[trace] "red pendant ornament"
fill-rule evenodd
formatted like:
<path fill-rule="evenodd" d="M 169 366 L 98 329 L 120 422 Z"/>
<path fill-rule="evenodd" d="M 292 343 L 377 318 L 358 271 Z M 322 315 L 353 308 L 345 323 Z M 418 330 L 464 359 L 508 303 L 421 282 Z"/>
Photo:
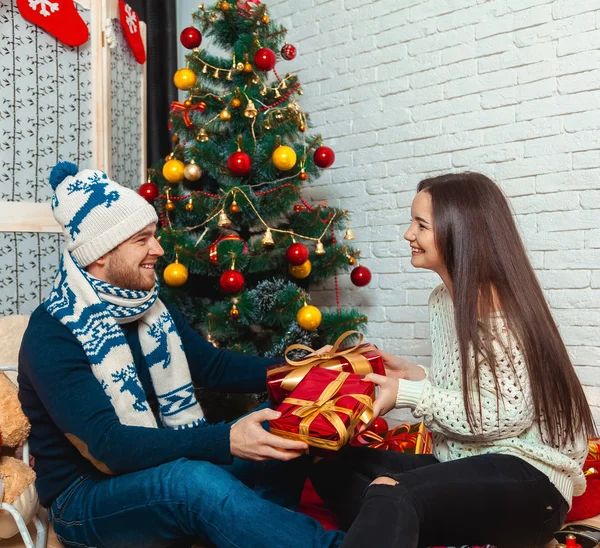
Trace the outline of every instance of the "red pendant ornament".
<path fill-rule="evenodd" d="M 250 171 L 252 167 L 251 159 L 249 155 L 243 152 L 238 152 L 233 153 L 228 160 L 228 167 L 231 173 L 236 176 L 243 176 L 247 175 Z"/>
<path fill-rule="evenodd" d="M 139 25 L 140 21 L 136 12 L 126 3 L 123 0 L 119 0 L 120 21 L 126 40 L 130 47 L 136 60 L 140 64 L 144 64 L 146 60 L 146 52 Z"/>
<path fill-rule="evenodd" d="M 153 203 L 155 199 L 159 196 L 159 187 L 155 183 L 151 182 L 146 182 L 140 186 L 138 190 L 138 194 L 148 201 L 149 203 Z"/>
<path fill-rule="evenodd" d="M 359 287 L 365 286 L 369 284 L 372 278 L 371 271 L 366 267 L 362 266 L 358 266 L 352 270 L 351 275 L 351 280 L 353 284 Z"/>
<path fill-rule="evenodd" d="M 335 159 L 335 155 L 334 151 L 330 148 L 325 146 L 320 146 L 315 150 L 314 157 L 314 161 L 317 166 L 321 168 L 328 168 L 334 163 Z"/>
<path fill-rule="evenodd" d="M 298 266 L 303 264 L 307 261 L 309 256 L 309 252 L 307 247 L 300 243 L 293 243 L 287 248 L 286 253 L 286 257 L 289 263 L 293 265 Z"/>
<path fill-rule="evenodd" d="M 73 0 L 36 1 L 26 0 L 17 0 L 16 4 L 19 11 L 23 18 L 37 26 L 42 28 L 63 43 L 75 47 L 84 44 L 89 39 L 89 33 L 87 25 L 80 15 Z"/>
<path fill-rule="evenodd" d="M 188 49 L 193 49 L 199 47 L 202 41 L 202 36 L 201 32 L 197 29 L 193 27 L 187 27 L 181 32 L 180 37 L 180 41 L 183 46 Z"/>
<path fill-rule="evenodd" d="M 288 60 L 292 60 L 296 57 L 297 51 L 295 47 L 291 44 L 285 43 L 281 50 L 281 55 L 283 59 Z"/>
<path fill-rule="evenodd" d="M 242 290 L 244 285 L 245 281 L 244 277 L 242 273 L 236 270 L 229 269 L 222 274 L 219 281 L 222 291 L 228 294 L 233 294 L 237 293 Z"/>
<path fill-rule="evenodd" d="M 258 70 L 263 71 L 270 71 L 275 67 L 276 63 L 276 56 L 274 52 L 269 48 L 263 47 L 256 52 L 254 56 L 254 64 Z"/>

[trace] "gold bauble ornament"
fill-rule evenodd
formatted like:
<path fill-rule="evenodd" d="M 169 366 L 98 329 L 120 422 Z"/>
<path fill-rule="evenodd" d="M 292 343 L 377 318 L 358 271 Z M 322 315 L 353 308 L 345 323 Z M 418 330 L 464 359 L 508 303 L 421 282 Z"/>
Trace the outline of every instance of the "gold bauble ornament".
<path fill-rule="evenodd" d="M 184 106 L 187 108 L 190 108 L 193 104 L 193 103 L 190 99 L 186 99 L 184 102 Z"/>
<path fill-rule="evenodd" d="M 164 178 L 170 183 L 177 183 L 181 182 L 184 178 L 185 169 L 185 165 L 180 160 L 174 159 L 169 159 L 164 165 L 162 171 Z"/>
<path fill-rule="evenodd" d="M 239 71 L 243 71 L 245 66 L 244 63 L 240 62 L 238 62 L 235 68 Z"/>
<path fill-rule="evenodd" d="M 322 315 L 318 308 L 314 306 L 310 305 L 305 305 L 301 307 L 297 314 L 296 319 L 301 328 L 308 330 L 313 330 L 317 328 L 320 324 L 322 319 Z"/>
<path fill-rule="evenodd" d="M 299 128 L 300 132 L 305 132 L 307 128 L 305 124 L 300 124 Z"/>
<path fill-rule="evenodd" d="M 348 258 L 348 264 L 352 266 L 356 264 L 356 258 L 352 256 L 351 256 L 349 257 Z"/>
<path fill-rule="evenodd" d="M 241 100 L 237 98 L 233 98 L 231 102 L 231 106 L 234 108 L 238 108 L 241 104 Z"/>
<path fill-rule="evenodd" d="M 270 20 L 269 16 L 265 14 L 265 15 L 262 16 L 261 21 L 263 24 L 267 24 L 271 21 Z"/>
<path fill-rule="evenodd" d="M 177 88 L 181 90 L 187 90 L 191 88 L 196 84 L 197 78 L 195 73 L 190 68 L 184 68 L 177 71 L 174 76 L 174 82 Z"/>
<path fill-rule="evenodd" d="M 227 121 L 231 119 L 231 113 L 225 108 L 220 112 L 219 117 L 222 121 Z"/>
<path fill-rule="evenodd" d="M 191 197 L 190 200 L 186 203 L 185 207 L 186 211 L 191 212 L 195 209 L 194 208 L 193 202 Z"/>
<path fill-rule="evenodd" d="M 173 201 L 169 199 L 168 199 L 165 206 L 167 211 L 172 211 L 175 209 L 175 205 Z"/>
<path fill-rule="evenodd" d="M 230 5 L 228 2 L 224 1 L 223 1 L 220 6 L 222 11 L 227 12 L 225 11 L 229 11 L 230 7 Z"/>
<path fill-rule="evenodd" d="M 231 213 L 236 214 L 234 213 L 239 213 L 240 209 L 238 204 L 234 200 L 231 204 L 229 209 Z"/>
<path fill-rule="evenodd" d="M 299 173 L 299 179 L 304 181 L 308 179 L 308 175 L 304 169 Z"/>
<path fill-rule="evenodd" d="M 244 72 L 249 73 L 253 72 L 253 68 L 251 64 L 248 62 L 247 61 L 244 65 L 244 69 L 243 67 Z"/>
<path fill-rule="evenodd" d="M 239 311 L 236 306 L 237 305 L 233 304 L 231 309 L 229 313 L 231 318 L 235 320 L 236 319 L 239 317 Z"/>
<path fill-rule="evenodd" d="M 172 287 L 180 287 L 186 283 L 189 275 L 187 267 L 176 260 L 175 262 L 168 265 L 165 269 L 163 273 L 163 277 L 166 284 Z"/>
<path fill-rule="evenodd" d="M 173 135 L 171 139 L 172 139 L 173 144 L 175 144 L 175 145 L 179 143 L 179 139 L 178 135 L 174 134 L 176 135 Z"/>
<path fill-rule="evenodd" d="M 202 171 L 200 167 L 192 160 L 189 164 L 185 166 L 184 175 L 185 179 L 189 181 L 197 181 L 202 175 Z"/>
<path fill-rule="evenodd" d="M 289 273 L 293 276 L 298 279 L 303 279 L 309 276 L 312 270 L 312 266 L 310 260 L 307 260 L 306 262 L 300 265 L 289 265 L 288 267 Z"/>
<path fill-rule="evenodd" d="M 272 159 L 273 163 L 279 170 L 283 171 L 287 171 L 293 168 L 296 163 L 297 159 L 296 153 L 293 148 L 286 146 L 280 146 L 272 153 Z"/>

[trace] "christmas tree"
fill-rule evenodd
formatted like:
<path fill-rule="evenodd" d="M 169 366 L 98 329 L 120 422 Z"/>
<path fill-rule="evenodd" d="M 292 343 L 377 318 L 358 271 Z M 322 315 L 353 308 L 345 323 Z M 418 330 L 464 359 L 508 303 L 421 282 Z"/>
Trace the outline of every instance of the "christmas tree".
<path fill-rule="evenodd" d="M 175 86 L 189 94 L 183 103 L 173 103 L 170 121 L 174 147 L 167 159 L 149 171 L 149 181 L 140 188 L 140 193 L 156 205 L 160 219 L 159 238 L 165 250 L 163 297 L 177 306 L 197 329 L 214 344 L 231 350 L 265 356 L 282 356 L 286 347 L 297 342 L 316 348 L 333 341 L 344 332 L 362 328 L 368 319 L 358 311 L 340 308 L 336 279 L 337 310 L 323 313 L 310 303 L 309 286 L 352 269 L 351 277 L 356 286 L 367 285 L 371 277 L 369 270 L 360 264 L 360 251 L 347 245 L 354 238 L 347 211 L 321 204 L 311 205 L 302 198 L 302 188 L 335 162 L 334 150 L 324 145 L 320 136 L 308 136 L 309 119 L 296 100 L 303 91 L 296 75 L 280 76 L 275 65 L 289 60 L 296 56 L 294 45 L 283 43 L 287 31 L 270 20 L 266 6 L 257 0 L 234 3 L 220 1 L 211 10 L 201 5 L 193 17 L 194 25 L 181 32 L 181 43 L 188 48 L 187 65 L 174 75 Z M 199 47 L 204 35 L 229 56 L 214 55 Z"/>

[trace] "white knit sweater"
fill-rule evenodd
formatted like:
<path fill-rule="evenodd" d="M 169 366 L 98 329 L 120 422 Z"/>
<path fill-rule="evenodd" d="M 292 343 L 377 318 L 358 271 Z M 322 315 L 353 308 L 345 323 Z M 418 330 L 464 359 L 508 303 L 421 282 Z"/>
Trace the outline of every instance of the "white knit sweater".
<path fill-rule="evenodd" d="M 478 407 L 475 402 L 476 429 L 470 429 L 463 401 L 460 357 L 454 319 L 453 301 L 445 285 L 441 284 L 432 293 L 429 301 L 432 360 L 430 375 L 420 382 L 400 380 L 396 407 L 411 407 L 415 417 L 422 418 L 433 434 L 433 454 L 441 462 L 482 454 L 498 453 L 518 456 L 546 474 L 570 506 L 573 497 L 584 493 L 586 482 L 582 469 L 587 453 L 587 440 L 581 435 L 574 445 L 558 449 L 545 442 L 544 430 L 536 420 L 528 374 L 523 356 L 517 344 L 510 341 L 502 315 L 497 313 L 493 318 L 494 344 L 496 355 L 496 372 L 502 397 L 498 410 L 496 391 L 492 369 L 486 364 L 481 364 L 480 383 L 483 418 L 479 418 Z M 514 370 L 511 365 L 499 339 L 512 351 Z"/>

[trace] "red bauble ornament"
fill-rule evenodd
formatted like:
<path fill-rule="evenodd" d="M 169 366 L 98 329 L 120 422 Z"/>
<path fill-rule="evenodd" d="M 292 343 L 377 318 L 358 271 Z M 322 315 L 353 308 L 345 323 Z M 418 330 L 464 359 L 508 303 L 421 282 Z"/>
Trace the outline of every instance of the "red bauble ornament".
<path fill-rule="evenodd" d="M 219 283 L 222 291 L 228 294 L 234 294 L 239 292 L 243 288 L 245 281 L 243 274 L 239 271 L 230 269 L 226 271 L 221 275 Z"/>
<path fill-rule="evenodd" d="M 183 46 L 188 49 L 193 49 L 199 47 L 202 41 L 202 36 L 199 30 L 193 27 L 187 27 L 181 32 L 180 36 L 180 40 Z"/>
<path fill-rule="evenodd" d="M 315 150 L 314 157 L 314 161 L 317 166 L 321 168 L 328 168 L 334 163 L 335 159 L 335 155 L 334 151 L 330 148 L 325 146 L 320 146 Z"/>
<path fill-rule="evenodd" d="M 363 266 L 358 266 L 352 270 L 351 275 L 351 280 L 354 285 L 361 287 L 368 285 L 372 279 L 372 275 L 369 269 Z"/>
<path fill-rule="evenodd" d="M 369 427 L 369 431 L 370 430 L 378 434 L 380 434 L 388 431 L 389 427 L 387 422 L 384 418 L 380 417 L 378 417 L 373 421 Z"/>
<path fill-rule="evenodd" d="M 288 60 L 293 60 L 296 56 L 297 51 L 295 47 L 291 44 L 285 43 L 281 50 L 281 55 L 283 59 Z"/>
<path fill-rule="evenodd" d="M 303 264 L 307 261 L 309 256 L 309 252 L 307 247 L 300 243 L 293 243 L 287 248 L 286 253 L 286 257 L 289 263 L 296 266 Z"/>
<path fill-rule="evenodd" d="M 254 64 L 258 70 L 263 71 L 268 71 L 272 70 L 275 66 L 276 62 L 276 56 L 274 52 L 269 48 L 263 47 L 256 52 L 254 56 Z"/>
<path fill-rule="evenodd" d="M 159 188 L 156 184 L 151 182 L 148 182 L 141 185 L 138 190 L 138 194 L 144 198 L 151 204 L 159 195 Z"/>
<path fill-rule="evenodd" d="M 249 155 L 243 152 L 235 152 L 229 157 L 228 162 L 228 167 L 232 174 L 236 176 L 242 176 L 246 175 L 250 172 L 252 165 L 251 159 Z"/>

